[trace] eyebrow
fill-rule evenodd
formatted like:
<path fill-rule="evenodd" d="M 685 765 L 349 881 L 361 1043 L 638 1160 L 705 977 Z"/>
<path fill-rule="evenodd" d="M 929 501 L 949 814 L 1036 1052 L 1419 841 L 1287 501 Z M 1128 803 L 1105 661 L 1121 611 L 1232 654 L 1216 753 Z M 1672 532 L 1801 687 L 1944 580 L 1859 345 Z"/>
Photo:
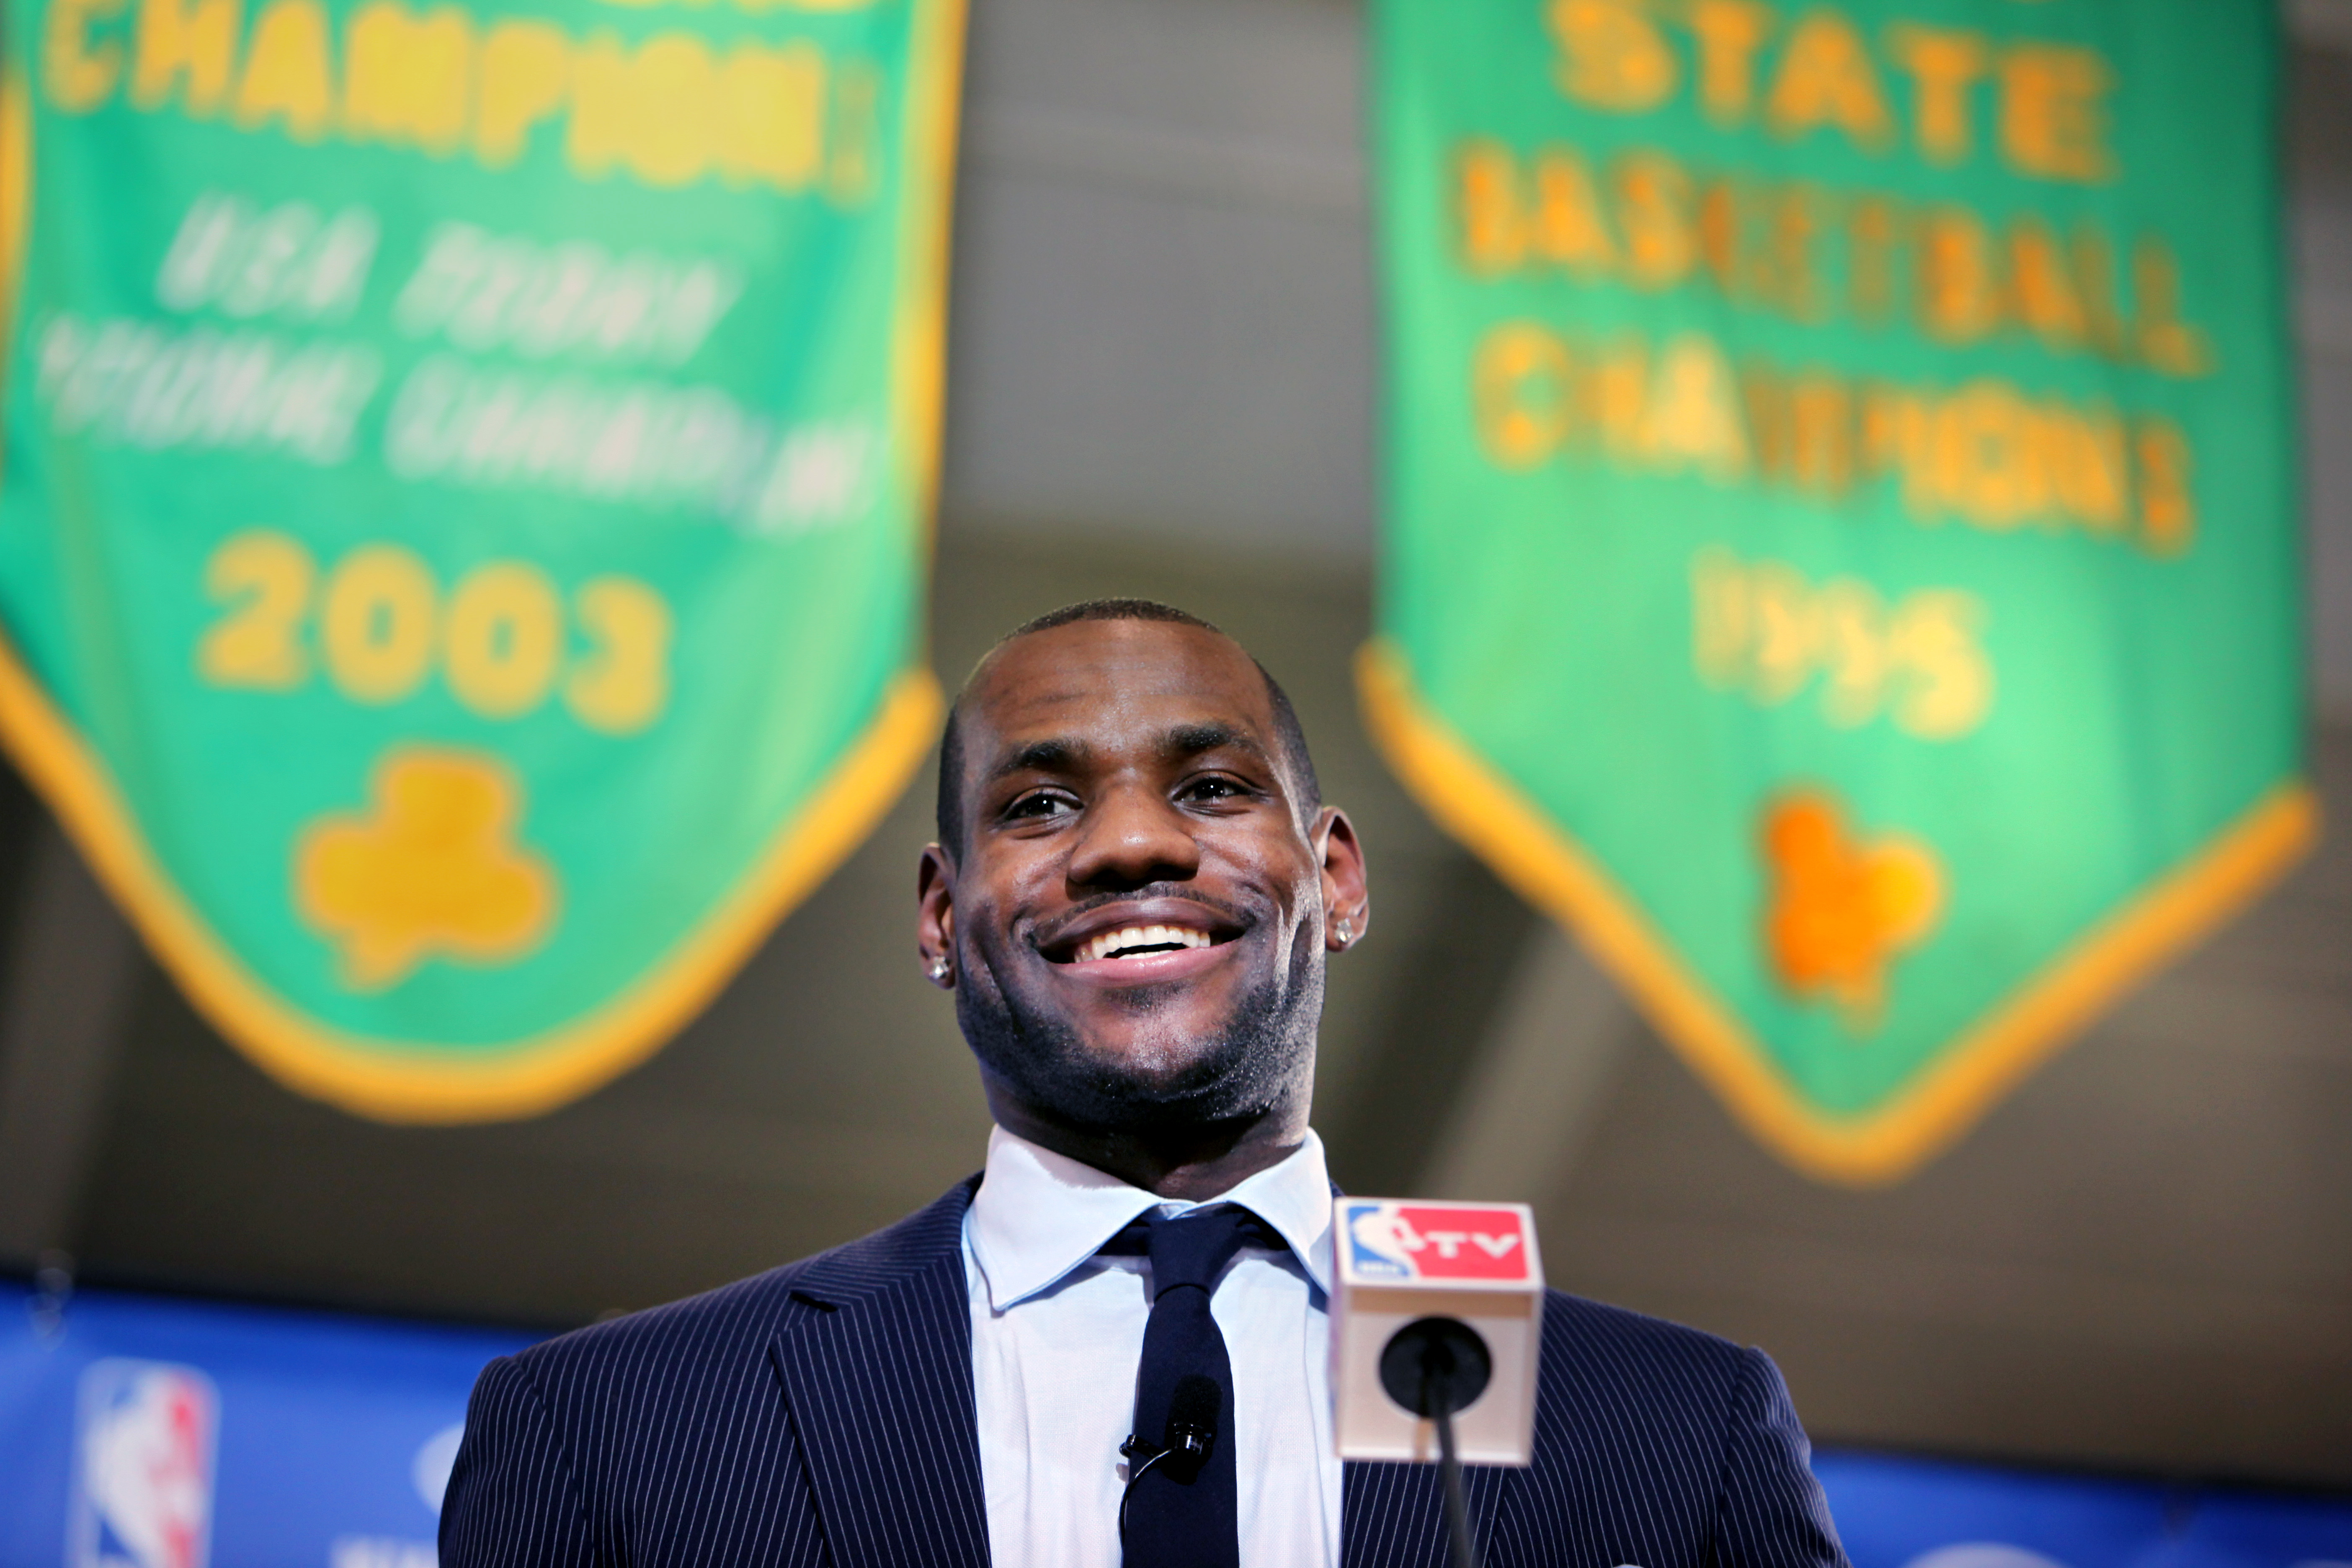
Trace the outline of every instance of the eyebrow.
<path fill-rule="evenodd" d="M 1166 733 L 1160 747 L 1163 755 L 1174 759 L 1193 757 L 1208 752 L 1230 748 L 1243 752 L 1261 762 L 1267 760 L 1264 747 L 1246 731 L 1227 722 L 1213 721 L 1179 725 Z"/>
<path fill-rule="evenodd" d="M 1005 754 L 990 771 L 989 783 L 1013 773 L 1029 771 L 1055 772 L 1068 771 L 1084 762 L 1092 750 L 1084 741 L 1072 738 L 1054 738 L 1030 742 Z"/>
<path fill-rule="evenodd" d="M 1227 748 L 1241 751 L 1264 763 L 1268 758 L 1265 749 L 1246 730 L 1221 721 L 1176 725 L 1164 733 L 1158 748 L 1162 758 L 1181 760 Z M 1054 737 L 1029 742 L 1005 753 L 989 772 L 988 783 L 1024 772 L 1067 773 L 1082 767 L 1093 753 L 1087 742 L 1075 737 Z"/>

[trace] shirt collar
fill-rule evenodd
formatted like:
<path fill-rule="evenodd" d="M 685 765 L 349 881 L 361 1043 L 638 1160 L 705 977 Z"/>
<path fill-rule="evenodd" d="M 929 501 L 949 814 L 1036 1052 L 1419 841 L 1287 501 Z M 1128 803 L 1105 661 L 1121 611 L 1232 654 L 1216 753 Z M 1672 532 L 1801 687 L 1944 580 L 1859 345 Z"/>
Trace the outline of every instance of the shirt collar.
<path fill-rule="evenodd" d="M 1155 1207 L 1173 1215 L 1223 1202 L 1245 1205 L 1281 1236 L 1316 1286 L 1328 1295 L 1332 1200 L 1323 1146 L 1311 1129 L 1295 1152 L 1203 1204 L 1167 1200 L 998 1128 L 992 1129 L 982 1182 L 971 1204 L 968 1224 L 971 1248 L 988 1289 L 991 1308 L 1000 1312 L 1045 1289 L 1085 1263 L 1126 1225 Z"/>

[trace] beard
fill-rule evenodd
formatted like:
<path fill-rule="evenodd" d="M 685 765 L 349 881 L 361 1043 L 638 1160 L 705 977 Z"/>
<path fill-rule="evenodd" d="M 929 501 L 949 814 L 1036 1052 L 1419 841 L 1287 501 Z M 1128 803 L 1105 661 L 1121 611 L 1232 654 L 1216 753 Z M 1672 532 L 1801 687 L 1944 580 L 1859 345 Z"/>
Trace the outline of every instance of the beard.
<path fill-rule="evenodd" d="M 1183 1130 L 1257 1118 L 1287 1099 L 1314 1056 L 1324 985 L 1318 951 L 1302 930 L 1286 970 L 1265 973 L 1239 997 L 1230 1013 L 1208 1037 L 1182 1041 L 1182 1061 L 1167 1069 L 1139 1066 L 1089 1048 L 1069 1019 L 1012 996 L 995 984 L 959 984 L 954 994 L 960 1028 L 982 1067 L 1024 1103 L 1072 1127 L 1094 1131 L 1130 1133 Z M 1170 987 L 1138 987 L 1127 1002 L 1131 1013 L 1146 1017 L 1177 992 Z"/>

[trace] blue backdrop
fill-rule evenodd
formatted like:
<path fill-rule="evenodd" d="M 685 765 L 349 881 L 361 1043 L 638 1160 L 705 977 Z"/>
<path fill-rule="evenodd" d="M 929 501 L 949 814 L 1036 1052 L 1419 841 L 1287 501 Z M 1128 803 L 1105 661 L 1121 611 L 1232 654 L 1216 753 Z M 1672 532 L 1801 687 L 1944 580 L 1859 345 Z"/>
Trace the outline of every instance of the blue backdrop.
<path fill-rule="evenodd" d="M 473 1378 L 486 1359 L 529 1342 L 527 1335 L 110 1292 L 83 1291 L 57 1311 L 18 1284 L 0 1284 L 0 1568 L 433 1568 L 436 1511 Z M 2352 1501 L 2037 1473 L 1842 1451 L 1822 1451 L 1816 1463 L 1857 1568 L 2352 1568 Z"/>

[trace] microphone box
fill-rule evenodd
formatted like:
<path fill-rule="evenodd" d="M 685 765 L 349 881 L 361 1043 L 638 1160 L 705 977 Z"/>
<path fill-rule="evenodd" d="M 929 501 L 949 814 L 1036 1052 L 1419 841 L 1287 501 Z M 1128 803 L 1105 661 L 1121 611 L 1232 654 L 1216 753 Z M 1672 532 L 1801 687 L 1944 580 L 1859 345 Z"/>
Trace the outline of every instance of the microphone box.
<path fill-rule="evenodd" d="M 1334 1428 L 1339 1455 L 1345 1459 L 1435 1462 L 1440 1453 L 1435 1424 L 1393 1401 L 1382 1384 L 1381 1357 L 1395 1331 L 1423 1318 L 1451 1318 L 1468 1325 L 1485 1341 L 1493 1368 L 1485 1392 L 1454 1416 L 1457 1452 L 1465 1463 L 1524 1466 L 1530 1463 L 1544 1288 L 1531 1212 L 1527 1205 L 1421 1202 L 1342 1196 L 1335 1200 L 1334 1247 L 1336 1284 L 1332 1332 Z"/>

